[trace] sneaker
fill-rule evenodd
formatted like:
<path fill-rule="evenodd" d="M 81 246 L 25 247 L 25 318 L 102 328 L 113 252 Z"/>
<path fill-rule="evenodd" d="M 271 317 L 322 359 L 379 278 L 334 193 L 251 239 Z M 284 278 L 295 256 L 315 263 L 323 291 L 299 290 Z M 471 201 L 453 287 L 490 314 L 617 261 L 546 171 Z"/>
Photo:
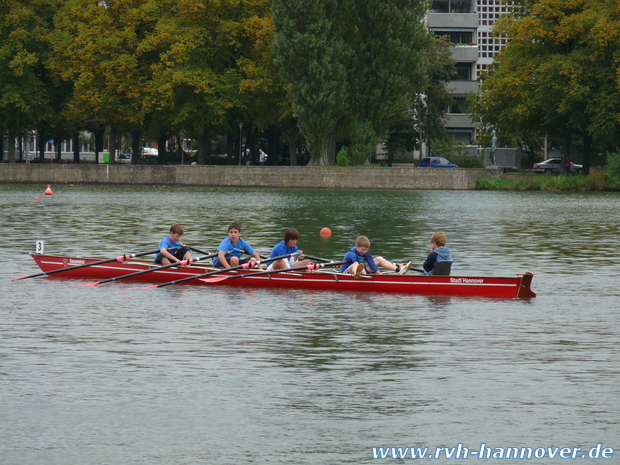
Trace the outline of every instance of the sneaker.
<path fill-rule="evenodd" d="M 364 269 L 365 266 L 361 264 L 358 264 L 358 266 L 354 275 L 355 279 L 359 279 L 361 274 Z"/>
<path fill-rule="evenodd" d="M 408 272 L 412 265 L 412 261 L 400 266 L 400 271 L 399 269 L 398 274 L 405 274 Z"/>

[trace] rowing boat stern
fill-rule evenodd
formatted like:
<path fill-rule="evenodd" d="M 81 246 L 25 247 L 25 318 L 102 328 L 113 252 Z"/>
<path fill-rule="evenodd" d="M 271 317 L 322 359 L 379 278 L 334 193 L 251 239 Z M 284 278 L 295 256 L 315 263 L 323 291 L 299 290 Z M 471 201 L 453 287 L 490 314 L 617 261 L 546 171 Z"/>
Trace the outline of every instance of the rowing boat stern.
<path fill-rule="evenodd" d="M 517 298 L 531 298 L 536 297 L 536 293 L 531 290 L 531 284 L 534 274 L 535 273 L 528 272 L 523 274 L 521 280 L 518 293 Z"/>

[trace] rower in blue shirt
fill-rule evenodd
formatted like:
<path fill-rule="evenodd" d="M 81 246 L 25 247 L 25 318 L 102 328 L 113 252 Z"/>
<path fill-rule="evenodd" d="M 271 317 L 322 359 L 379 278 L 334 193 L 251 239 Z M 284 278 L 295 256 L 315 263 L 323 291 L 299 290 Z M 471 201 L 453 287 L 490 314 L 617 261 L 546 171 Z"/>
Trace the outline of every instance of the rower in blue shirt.
<path fill-rule="evenodd" d="M 229 268 L 250 262 L 250 267 L 253 267 L 254 262 L 260 262 L 260 256 L 245 240 L 241 238 L 241 225 L 237 222 L 232 222 L 228 228 L 228 236 L 222 241 L 218 247 L 218 255 L 213 260 L 213 266 L 217 268 Z M 242 259 L 243 254 L 250 256 L 248 258 Z M 259 269 L 263 268 L 259 264 Z"/>
<path fill-rule="evenodd" d="M 341 272 L 344 273 L 352 274 L 359 278 L 360 274 L 381 274 L 378 266 L 390 271 L 394 271 L 400 274 L 404 274 L 411 268 L 411 262 L 404 264 L 395 264 L 390 262 L 382 257 L 373 258 L 369 252 L 370 242 L 366 236 L 359 236 L 356 240 L 354 247 L 350 249 L 344 257 L 342 261 L 347 261 L 352 264 L 345 264 L 341 266 Z"/>
<path fill-rule="evenodd" d="M 271 258 L 291 254 L 299 253 L 299 255 L 303 254 L 303 251 L 299 250 L 297 244 L 301 234 L 294 228 L 290 228 L 285 231 L 284 240 L 275 245 L 268 258 Z M 290 268 L 296 266 L 306 266 L 311 264 L 312 260 L 306 260 L 298 261 L 298 255 L 293 255 L 286 259 L 280 259 L 273 262 L 268 266 L 267 270 L 270 271 L 278 269 Z"/>

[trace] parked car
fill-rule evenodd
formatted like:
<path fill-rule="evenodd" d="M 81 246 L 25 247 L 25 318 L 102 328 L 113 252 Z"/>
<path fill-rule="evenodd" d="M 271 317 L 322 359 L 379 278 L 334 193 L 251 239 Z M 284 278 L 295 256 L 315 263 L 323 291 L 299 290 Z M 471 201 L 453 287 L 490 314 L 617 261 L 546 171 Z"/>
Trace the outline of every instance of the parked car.
<path fill-rule="evenodd" d="M 418 166 L 418 167 L 422 167 L 445 168 L 458 168 L 458 166 L 452 163 L 447 159 L 443 157 L 423 157 Z"/>
<path fill-rule="evenodd" d="M 533 172 L 548 173 L 554 172 L 555 173 L 560 173 L 560 162 L 561 158 L 551 158 L 539 163 L 535 163 L 532 170 Z M 574 173 L 581 173 L 583 167 L 579 164 L 573 163 L 570 170 Z"/>
<path fill-rule="evenodd" d="M 120 154 L 119 157 L 119 163 L 131 163 L 131 154 Z"/>

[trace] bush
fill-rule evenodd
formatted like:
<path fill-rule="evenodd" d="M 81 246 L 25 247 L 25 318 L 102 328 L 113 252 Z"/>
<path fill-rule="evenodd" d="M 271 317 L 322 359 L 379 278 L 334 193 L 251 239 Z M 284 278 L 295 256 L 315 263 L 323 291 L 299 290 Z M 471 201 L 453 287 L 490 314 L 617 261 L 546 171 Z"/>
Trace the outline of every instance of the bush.
<path fill-rule="evenodd" d="M 483 154 L 471 155 L 468 151 L 468 149 L 461 144 L 448 140 L 437 140 L 430 150 L 434 156 L 439 156 L 444 157 L 461 168 L 483 168 Z"/>
<path fill-rule="evenodd" d="M 336 162 L 337 166 L 349 166 L 352 164 L 351 163 L 348 152 L 348 148 L 346 146 L 341 148 L 338 152 L 336 156 Z"/>
<path fill-rule="evenodd" d="M 349 137 L 351 141 L 351 145 L 348 147 L 347 154 L 349 164 L 355 166 L 364 165 L 373 153 L 377 141 L 377 137 L 370 121 L 361 121 L 355 120 L 349 124 Z"/>
<path fill-rule="evenodd" d="M 476 188 L 480 190 L 507 190 L 530 191 L 587 191 L 587 178 L 581 175 L 567 176 L 558 176 L 544 175 L 542 176 L 533 176 L 513 178 L 509 178 L 503 177 L 499 179 L 478 178 Z"/>
<path fill-rule="evenodd" d="M 461 168 L 483 168 L 483 155 L 471 155 L 465 151 L 457 151 L 448 156 L 449 160 Z"/>
<path fill-rule="evenodd" d="M 607 172 L 607 188 L 611 190 L 620 190 L 620 152 L 616 152 L 607 155 L 607 163 L 608 167 Z"/>
<path fill-rule="evenodd" d="M 587 190 L 592 191 L 603 191 L 607 190 L 608 186 L 608 174 L 607 170 L 601 167 L 596 167 L 591 169 L 586 181 L 586 186 Z"/>

